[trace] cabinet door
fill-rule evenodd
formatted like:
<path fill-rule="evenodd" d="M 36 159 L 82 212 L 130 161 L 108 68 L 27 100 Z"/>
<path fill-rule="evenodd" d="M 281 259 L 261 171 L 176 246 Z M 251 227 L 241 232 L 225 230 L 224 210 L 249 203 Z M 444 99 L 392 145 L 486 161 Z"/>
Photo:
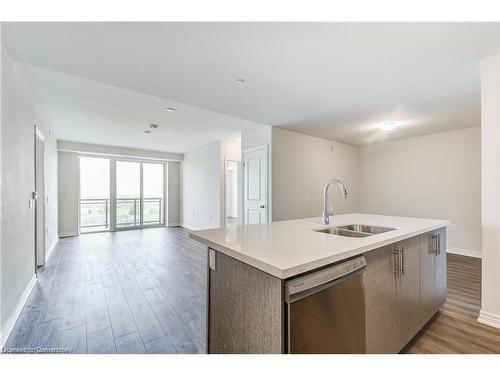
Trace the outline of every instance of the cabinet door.
<path fill-rule="evenodd" d="M 420 266 L 421 274 L 420 283 L 421 287 L 420 294 L 421 298 L 420 313 L 420 325 L 422 326 L 433 316 L 436 311 L 435 294 L 435 255 L 432 250 L 432 237 L 435 232 L 429 232 L 419 236 L 420 260 Z"/>
<path fill-rule="evenodd" d="M 389 245 L 369 252 L 364 255 L 367 262 L 365 273 L 366 343 L 366 347 L 367 353 L 397 353 L 399 350 L 397 346 L 398 342 L 396 291 L 396 274 L 394 273 L 396 264 L 395 245 Z"/>
<path fill-rule="evenodd" d="M 413 237 L 395 244 L 400 254 L 399 262 L 401 271 L 399 278 L 396 279 L 397 286 L 398 324 L 399 331 L 398 336 L 399 349 L 402 349 L 420 329 L 420 264 L 419 241 L 418 237 Z"/>
<path fill-rule="evenodd" d="M 438 247 L 435 251 L 435 292 L 436 310 L 440 309 L 446 301 L 447 295 L 447 288 L 446 265 L 446 228 L 442 228 L 436 231 L 435 231 L 434 235 L 438 235 L 437 242 Z"/>

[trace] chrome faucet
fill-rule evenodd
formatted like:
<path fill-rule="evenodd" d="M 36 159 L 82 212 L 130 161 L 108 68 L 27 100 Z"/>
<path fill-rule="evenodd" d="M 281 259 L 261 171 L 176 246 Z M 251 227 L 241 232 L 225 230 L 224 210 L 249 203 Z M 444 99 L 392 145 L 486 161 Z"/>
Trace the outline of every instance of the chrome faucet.
<path fill-rule="evenodd" d="M 333 215 L 333 212 L 328 211 L 328 193 L 330 186 L 334 183 L 338 185 L 341 190 L 344 199 L 347 198 L 347 191 L 346 187 L 340 180 L 336 179 L 331 179 L 326 185 L 324 189 L 324 197 L 323 220 L 323 224 L 325 225 L 329 225 L 330 223 L 330 216 Z"/>

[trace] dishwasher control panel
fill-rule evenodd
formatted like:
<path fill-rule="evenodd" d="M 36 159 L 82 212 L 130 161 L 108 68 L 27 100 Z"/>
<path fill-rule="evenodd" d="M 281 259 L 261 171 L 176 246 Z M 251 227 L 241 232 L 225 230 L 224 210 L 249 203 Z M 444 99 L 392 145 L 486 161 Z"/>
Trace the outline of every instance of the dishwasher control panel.
<path fill-rule="evenodd" d="M 328 286 L 331 283 L 349 274 L 361 269 L 366 266 L 366 262 L 365 257 L 361 256 L 324 269 L 290 280 L 285 283 L 285 299 L 288 303 L 293 299 L 292 296 L 311 289 L 321 288 L 322 285 Z"/>

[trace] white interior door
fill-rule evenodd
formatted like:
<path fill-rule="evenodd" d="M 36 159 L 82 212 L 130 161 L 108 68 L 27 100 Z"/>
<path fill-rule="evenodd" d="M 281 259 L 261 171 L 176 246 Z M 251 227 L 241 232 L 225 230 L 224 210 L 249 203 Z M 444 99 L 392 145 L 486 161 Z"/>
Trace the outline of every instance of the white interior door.
<path fill-rule="evenodd" d="M 266 146 L 244 152 L 244 224 L 259 224 L 268 222 L 268 195 L 267 172 L 268 165 L 267 156 L 267 144 Z"/>

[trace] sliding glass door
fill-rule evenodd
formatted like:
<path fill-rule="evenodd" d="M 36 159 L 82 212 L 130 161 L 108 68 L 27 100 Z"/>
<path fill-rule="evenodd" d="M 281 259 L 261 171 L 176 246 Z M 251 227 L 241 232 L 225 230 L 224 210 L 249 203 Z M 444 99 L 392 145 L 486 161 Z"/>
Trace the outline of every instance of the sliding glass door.
<path fill-rule="evenodd" d="M 91 157 L 80 157 L 80 233 L 88 232 L 105 231 L 110 229 L 110 159 Z"/>
<path fill-rule="evenodd" d="M 116 161 L 116 228 L 131 227 L 137 227 L 141 226 L 141 162 Z"/>
<path fill-rule="evenodd" d="M 134 160 L 120 160 L 80 156 L 80 233 L 89 232 L 138 228 L 150 226 L 160 226 L 165 224 L 166 209 L 165 178 L 166 164 L 159 162 L 146 162 Z"/>
<path fill-rule="evenodd" d="M 165 219 L 164 208 L 165 204 L 164 193 L 164 163 L 158 163 L 131 161 L 126 161 L 116 160 L 116 188 L 115 215 L 116 229 L 161 225 L 165 223 Z"/>
<path fill-rule="evenodd" d="M 164 223 L 164 165 L 156 163 L 143 163 L 143 204 L 144 208 L 143 221 L 143 225 L 158 225 Z"/>

